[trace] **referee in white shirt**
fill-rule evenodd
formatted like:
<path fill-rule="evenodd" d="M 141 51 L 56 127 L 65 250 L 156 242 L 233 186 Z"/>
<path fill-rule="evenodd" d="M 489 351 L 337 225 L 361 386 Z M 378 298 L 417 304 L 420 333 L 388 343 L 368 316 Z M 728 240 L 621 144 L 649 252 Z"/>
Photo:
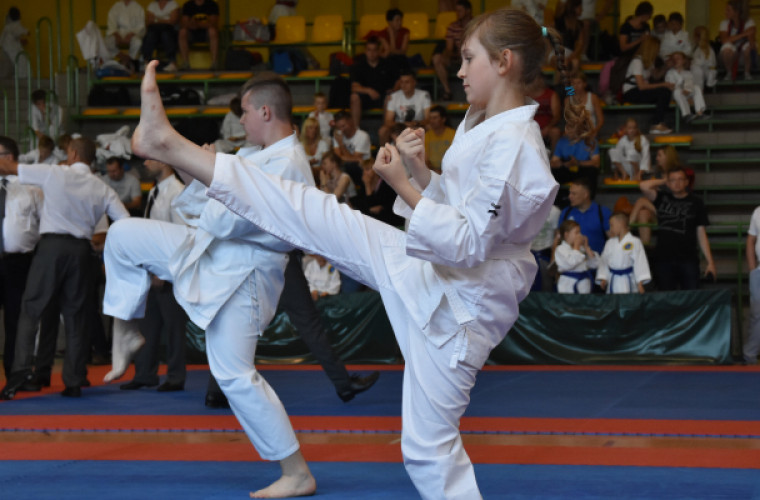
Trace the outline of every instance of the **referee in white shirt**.
<path fill-rule="evenodd" d="M 85 302 L 94 283 L 91 261 L 91 238 L 98 222 L 105 213 L 113 220 L 125 219 L 129 214 L 115 192 L 91 172 L 90 165 L 95 158 L 95 143 L 89 139 L 79 138 L 71 141 L 67 150 L 69 167 L 42 165 L 20 165 L 8 155 L 0 158 L 0 175 L 16 174 L 20 183 L 40 186 L 45 198 L 40 219 L 40 241 L 32 261 L 23 298 L 12 371 L 0 398 L 12 400 L 17 389 L 32 378 L 35 336 L 39 320 L 52 297 L 58 297 L 64 319 L 67 345 L 62 374 L 65 389 L 62 396 L 81 397 L 81 386 L 86 384 L 86 362 L 89 351 Z"/>
<path fill-rule="evenodd" d="M 20 184 L 16 176 L 0 176 L 0 304 L 3 308 L 5 335 L 3 357 L 4 369 L 6 380 L 10 376 L 14 354 L 18 321 L 21 308 L 21 301 L 32 259 L 33 252 L 39 240 L 39 222 L 42 205 L 42 192 L 37 188 Z M 9 137 L 0 136 L 0 157 L 8 157 L 17 162 L 19 154 L 17 143 Z"/>

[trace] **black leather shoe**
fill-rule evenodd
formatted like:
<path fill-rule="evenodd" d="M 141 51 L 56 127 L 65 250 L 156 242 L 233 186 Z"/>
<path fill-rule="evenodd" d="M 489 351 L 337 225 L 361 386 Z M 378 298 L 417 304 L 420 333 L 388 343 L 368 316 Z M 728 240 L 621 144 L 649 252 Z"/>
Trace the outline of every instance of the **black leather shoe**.
<path fill-rule="evenodd" d="M 81 385 L 81 387 L 91 387 L 91 383 L 88 379 L 84 379 L 84 380 Z"/>
<path fill-rule="evenodd" d="M 25 381 L 22 385 L 18 387 L 17 391 L 22 392 L 36 392 L 41 391 L 42 385 L 36 381 L 35 377 L 31 376 L 28 380 Z"/>
<path fill-rule="evenodd" d="M 120 385 L 120 390 L 135 390 L 139 389 L 143 387 L 152 387 L 158 384 L 148 384 L 133 380 L 127 383 Z"/>
<path fill-rule="evenodd" d="M 208 392 L 205 397 L 205 406 L 209 408 L 221 409 L 226 408 L 230 408 L 229 402 L 224 394 L 220 392 Z"/>
<path fill-rule="evenodd" d="M 81 397 L 82 391 L 81 392 L 81 387 L 75 386 L 71 386 L 73 387 L 66 387 L 61 393 L 62 396 L 67 397 L 77 398 Z"/>
<path fill-rule="evenodd" d="M 175 383 L 166 381 L 157 388 L 157 392 L 165 392 L 184 391 L 184 383 Z"/>
<path fill-rule="evenodd" d="M 373 386 L 378 379 L 380 374 L 377 370 L 364 377 L 362 377 L 357 374 L 352 374 L 350 377 L 350 384 L 349 388 L 338 392 L 338 395 L 343 402 L 347 402 L 353 399 L 358 394 L 367 390 Z"/>
<path fill-rule="evenodd" d="M 2 391 L 0 391 L 0 399 L 6 400 L 10 400 L 14 398 L 17 391 L 23 390 L 22 387 L 26 386 L 28 391 L 38 391 L 42 388 L 38 385 L 35 385 L 33 380 L 34 376 L 31 370 L 26 370 L 12 373 Z"/>
<path fill-rule="evenodd" d="M 38 384 L 42 387 L 50 387 L 51 383 L 51 377 L 50 373 L 34 373 L 34 382 Z"/>

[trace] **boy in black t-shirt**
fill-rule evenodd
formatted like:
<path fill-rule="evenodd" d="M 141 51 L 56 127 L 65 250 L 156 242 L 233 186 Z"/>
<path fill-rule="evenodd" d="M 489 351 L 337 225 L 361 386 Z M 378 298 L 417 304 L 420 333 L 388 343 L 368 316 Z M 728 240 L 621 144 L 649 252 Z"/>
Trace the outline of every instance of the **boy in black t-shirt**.
<path fill-rule="evenodd" d="M 193 43 L 208 42 L 212 60 L 211 69 L 215 69 L 217 65 L 219 40 L 219 8 L 215 0 L 188 0 L 182 7 L 181 25 L 178 36 L 178 41 L 184 69 L 188 69 L 189 45 Z"/>

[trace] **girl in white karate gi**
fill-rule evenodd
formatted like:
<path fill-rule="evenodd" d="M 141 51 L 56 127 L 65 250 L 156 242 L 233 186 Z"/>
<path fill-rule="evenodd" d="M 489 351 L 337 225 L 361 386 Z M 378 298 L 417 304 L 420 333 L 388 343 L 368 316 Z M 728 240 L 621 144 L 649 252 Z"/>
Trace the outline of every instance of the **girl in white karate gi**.
<path fill-rule="evenodd" d="M 625 135 L 619 139 L 618 143 L 609 152 L 609 156 L 614 168 L 614 176 L 617 179 L 628 180 L 640 180 L 642 172 L 649 172 L 650 165 L 649 142 L 646 137 L 642 134 L 638 125 L 634 118 L 628 118 L 625 125 Z"/>
<path fill-rule="evenodd" d="M 595 281 L 609 294 L 644 293 L 644 285 L 652 279 L 645 251 L 641 241 L 629 231 L 627 214 L 617 212 L 610 217 L 610 237 L 607 241 L 600 258 Z"/>
<path fill-rule="evenodd" d="M 706 109 L 706 105 L 702 90 L 695 82 L 695 78 L 690 70 L 686 68 L 687 56 L 682 52 L 678 51 L 671 54 L 671 60 L 673 64 L 672 68 L 668 70 L 665 76 L 665 81 L 674 84 L 673 97 L 679 107 L 681 114 L 686 122 L 691 122 L 694 118 L 702 118 Z M 691 112 L 690 103 L 693 103 L 696 117 Z"/>
<path fill-rule="evenodd" d="M 381 147 L 374 169 L 399 193 L 396 210 L 410 219 L 407 233 L 363 215 L 322 191 L 247 168 L 245 160 L 227 155 L 214 156 L 200 150 L 172 130 L 163 111 L 154 78 L 155 61 L 147 68 L 142 90 L 142 115 L 132 143 L 138 155 L 161 158 L 210 186 L 207 194 L 268 232 L 307 251 L 322 255 L 338 268 L 379 291 L 405 359 L 402 406 L 402 449 L 405 465 L 420 496 L 430 499 L 473 499 L 481 496 L 458 429 L 478 371 L 518 317 L 518 303 L 527 295 L 537 268 L 528 247 L 547 217 L 558 187 L 551 174 L 539 128 L 533 119 L 537 104 L 526 98 L 525 86 L 540 74 L 547 34 L 555 48 L 561 46 L 556 32 L 543 29 L 524 12 L 502 8 L 479 17 L 470 23 L 463 38 L 461 77 L 470 107 L 443 161 L 442 176 L 430 171 L 424 163 L 424 131 L 407 129 L 399 136 L 396 146 Z M 566 117 L 571 123 L 582 119 L 592 128 L 586 110 L 573 99 Z M 558 54 L 561 70 L 566 75 L 562 53 Z M 406 175 L 405 166 L 414 174 L 412 182 Z"/>
<path fill-rule="evenodd" d="M 704 91 L 704 86 L 713 87 L 717 84 L 717 59 L 715 53 L 710 44 L 709 30 L 704 26 L 698 26 L 694 31 L 695 48 L 691 56 L 692 58 L 690 69 L 694 77 L 695 83 L 698 86 Z"/>
<path fill-rule="evenodd" d="M 557 292 L 568 294 L 590 294 L 593 278 L 592 270 L 597 268 L 599 255 L 588 246 L 588 239 L 581 232 L 580 225 L 572 220 L 566 220 L 560 225 L 559 234 L 562 241 L 555 249 L 554 260 L 560 275 L 557 284 Z"/>

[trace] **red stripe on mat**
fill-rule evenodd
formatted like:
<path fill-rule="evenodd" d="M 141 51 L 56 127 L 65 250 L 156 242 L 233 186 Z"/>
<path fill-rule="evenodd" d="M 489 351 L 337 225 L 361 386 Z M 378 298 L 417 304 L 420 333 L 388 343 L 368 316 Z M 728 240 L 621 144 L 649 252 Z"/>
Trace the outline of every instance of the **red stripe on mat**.
<path fill-rule="evenodd" d="M 760 436 L 760 421 L 686 420 L 623 419 L 506 418 L 490 417 L 464 417 L 461 422 L 461 430 L 465 432 L 584 433 L 617 434 L 645 434 L 732 436 Z M 188 416 L 184 415 L 17 415 L 13 416 L 0 416 L 0 430 L 71 430 L 158 431 L 241 430 L 240 425 L 233 415 Z M 292 416 L 291 421 L 296 431 L 401 432 L 401 417 Z"/>
<path fill-rule="evenodd" d="M 466 450 L 474 463 L 503 464 L 586 465 L 682 467 L 760 469 L 760 450 L 740 449 L 648 448 L 573 447 L 553 446 L 506 446 L 468 445 Z M 28 443 L 11 442 L 3 444 L 2 460 L 156 460 L 181 461 L 260 461 L 247 439 L 229 443 L 131 443 L 79 442 L 74 445 L 70 442 Z M 302 444 L 302 451 L 308 461 L 329 462 L 401 462 L 400 444 L 336 444 Z"/>

